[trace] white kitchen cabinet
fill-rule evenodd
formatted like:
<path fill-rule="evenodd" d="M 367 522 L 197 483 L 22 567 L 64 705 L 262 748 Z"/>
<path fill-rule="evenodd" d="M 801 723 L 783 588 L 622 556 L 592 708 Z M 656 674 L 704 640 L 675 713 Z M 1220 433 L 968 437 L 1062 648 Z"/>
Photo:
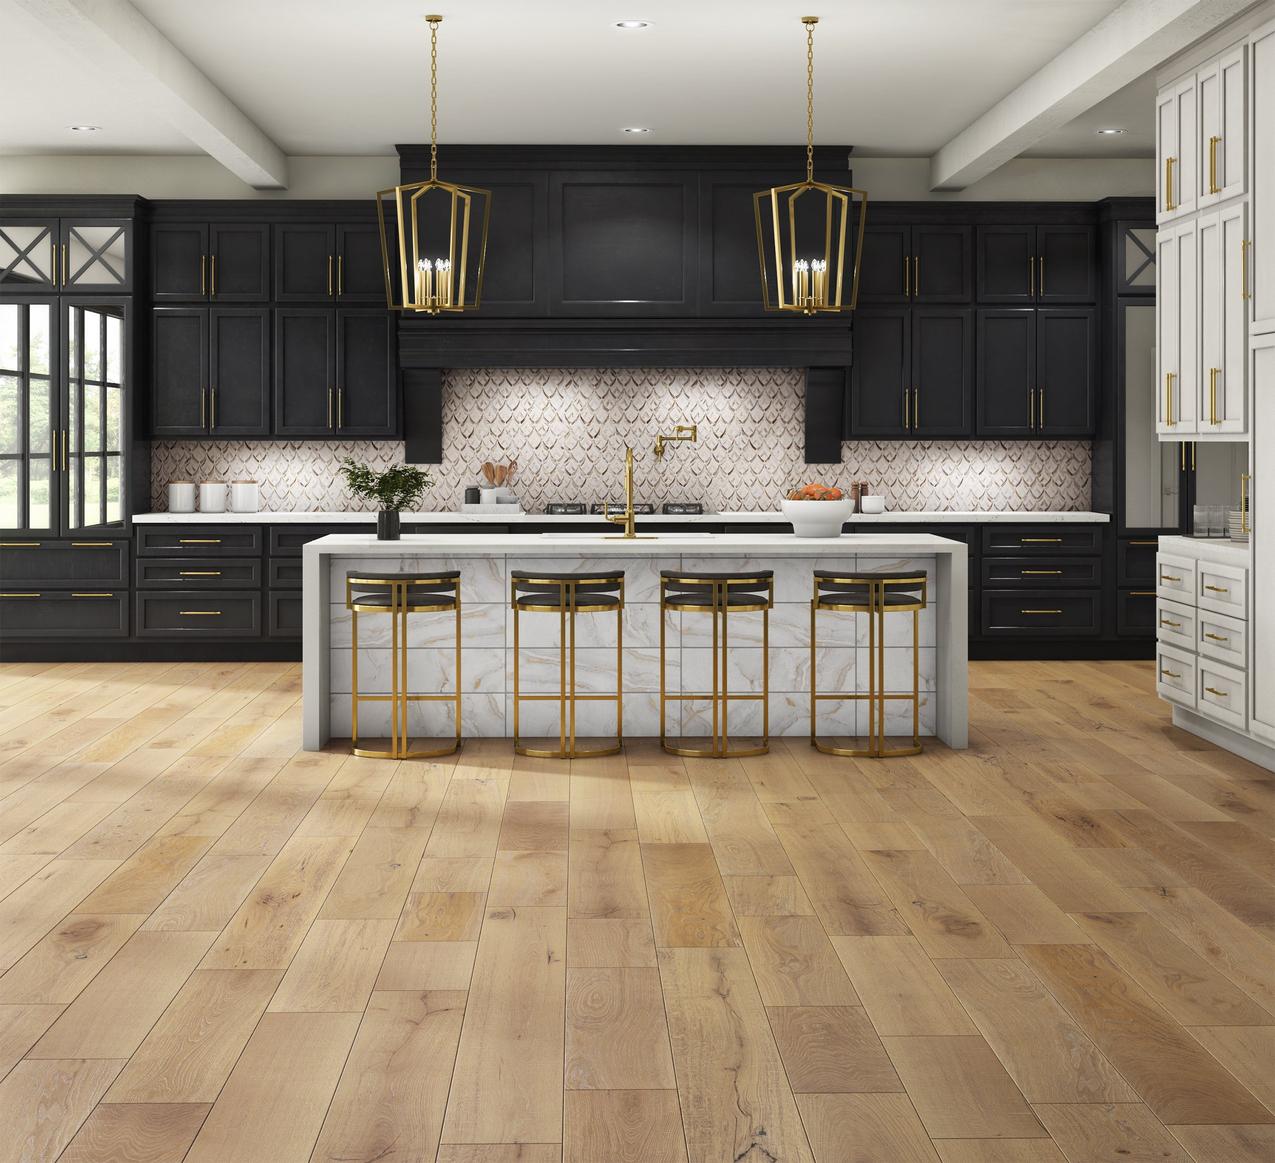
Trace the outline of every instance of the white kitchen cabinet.
<path fill-rule="evenodd" d="M 1275 382 L 1275 331 L 1254 338 L 1250 371 L 1253 403 L 1252 426 L 1253 474 L 1250 486 L 1252 541 L 1252 584 L 1254 599 L 1250 622 L 1251 656 L 1255 663 L 1251 674 L 1252 730 L 1270 742 L 1275 741 L 1275 667 L 1271 661 L 1275 656 L 1275 557 Z"/>
<path fill-rule="evenodd" d="M 1246 138 L 1247 122 L 1246 47 L 1242 43 L 1198 70 L 1196 84 L 1198 133 L 1197 142 L 1198 157 L 1197 204 L 1202 208 L 1246 193 Z"/>
<path fill-rule="evenodd" d="M 1248 357 L 1246 306 L 1242 281 L 1247 216 L 1245 203 L 1241 202 L 1200 216 L 1197 227 L 1198 278 L 1194 286 L 1180 285 L 1180 293 L 1183 298 L 1193 295 L 1197 302 L 1199 358 L 1196 432 L 1200 435 L 1243 435 L 1247 430 L 1246 386 Z M 1184 304 L 1181 309 L 1184 314 L 1189 308 Z"/>
<path fill-rule="evenodd" d="M 1249 138 L 1252 233 L 1252 244 L 1248 254 L 1248 270 L 1250 301 L 1250 326 L 1253 334 L 1275 331 L 1275 20 L 1258 29 L 1250 38 Z"/>
<path fill-rule="evenodd" d="M 1156 429 L 1159 434 L 1177 439 L 1195 435 L 1199 413 L 1199 355 L 1198 224 L 1194 218 L 1184 223 L 1172 224 L 1162 229 L 1157 235 L 1157 344 L 1158 360 Z"/>
<path fill-rule="evenodd" d="M 1198 130 L 1196 77 L 1193 73 L 1161 89 L 1157 102 L 1157 222 L 1164 223 L 1197 209 L 1197 193 L 1199 176 L 1197 143 Z"/>

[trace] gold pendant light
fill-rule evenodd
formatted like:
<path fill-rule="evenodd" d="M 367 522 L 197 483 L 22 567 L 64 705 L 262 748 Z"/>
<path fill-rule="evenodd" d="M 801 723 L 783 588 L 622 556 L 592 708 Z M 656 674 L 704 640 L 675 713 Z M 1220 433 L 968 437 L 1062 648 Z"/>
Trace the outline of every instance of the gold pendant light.
<path fill-rule="evenodd" d="M 428 181 L 401 185 L 377 193 L 377 207 L 388 307 L 392 310 L 435 315 L 476 309 L 480 305 L 486 253 L 491 191 L 442 181 L 438 177 L 437 150 L 437 35 L 443 16 L 429 15 L 431 46 L 431 129 L 430 174 Z"/>
<path fill-rule="evenodd" d="M 807 137 L 805 181 L 766 189 L 754 195 L 764 309 L 808 314 L 853 311 L 857 300 L 867 197 L 865 190 L 815 181 L 813 134 L 813 35 L 819 17 L 801 17 L 807 33 Z"/>

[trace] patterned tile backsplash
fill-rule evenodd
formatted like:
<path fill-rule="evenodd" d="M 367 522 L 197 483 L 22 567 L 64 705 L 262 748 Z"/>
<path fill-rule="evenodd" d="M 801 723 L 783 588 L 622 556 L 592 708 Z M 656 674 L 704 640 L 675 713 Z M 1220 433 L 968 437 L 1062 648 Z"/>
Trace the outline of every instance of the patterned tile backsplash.
<path fill-rule="evenodd" d="M 848 485 L 851 480 L 867 480 L 895 510 L 1079 510 L 1090 506 L 1091 450 L 1088 442 L 906 441 L 849 441 L 838 466 L 804 463 L 804 371 L 746 368 L 689 370 L 457 370 L 444 377 L 444 463 L 429 467 L 436 482 L 423 501 L 425 511 L 457 509 L 466 486 L 478 483 L 483 460 L 518 460 L 514 487 L 527 511 L 541 510 L 548 501 L 622 497 L 623 447 L 631 443 L 638 452 L 638 498 L 660 504 L 668 500 L 701 501 L 709 511 L 774 509 L 785 490 L 810 480 Z M 264 509 L 314 511 L 367 508 L 349 497 L 337 469 L 346 454 L 382 468 L 403 459 L 403 444 L 389 441 L 201 442 L 155 442 L 152 447 L 153 506 L 162 510 L 169 480 L 258 480 Z M 699 424 L 699 443 L 672 446 L 661 463 L 650 452 L 657 433 L 691 421 Z"/>

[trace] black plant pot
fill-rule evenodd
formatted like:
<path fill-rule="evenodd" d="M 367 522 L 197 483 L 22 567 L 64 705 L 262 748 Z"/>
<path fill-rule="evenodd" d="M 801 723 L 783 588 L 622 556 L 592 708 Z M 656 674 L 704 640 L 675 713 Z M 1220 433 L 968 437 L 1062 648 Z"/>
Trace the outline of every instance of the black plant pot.
<path fill-rule="evenodd" d="M 377 515 L 377 539 L 382 540 L 400 540 L 401 514 L 396 510 L 380 510 Z"/>

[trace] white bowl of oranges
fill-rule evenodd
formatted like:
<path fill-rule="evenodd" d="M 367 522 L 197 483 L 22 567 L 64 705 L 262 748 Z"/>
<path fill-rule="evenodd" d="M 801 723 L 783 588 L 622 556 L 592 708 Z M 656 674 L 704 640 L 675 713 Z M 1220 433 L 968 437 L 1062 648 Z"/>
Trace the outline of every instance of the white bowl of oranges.
<path fill-rule="evenodd" d="M 792 523 L 795 536 L 803 538 L 833 538 L 841 535 L 843 525 L 853 511 L 853 505 L 840 488 L 813 482 L 790 491 L 781 503 L 781 509 L 786 519 Z"/>

